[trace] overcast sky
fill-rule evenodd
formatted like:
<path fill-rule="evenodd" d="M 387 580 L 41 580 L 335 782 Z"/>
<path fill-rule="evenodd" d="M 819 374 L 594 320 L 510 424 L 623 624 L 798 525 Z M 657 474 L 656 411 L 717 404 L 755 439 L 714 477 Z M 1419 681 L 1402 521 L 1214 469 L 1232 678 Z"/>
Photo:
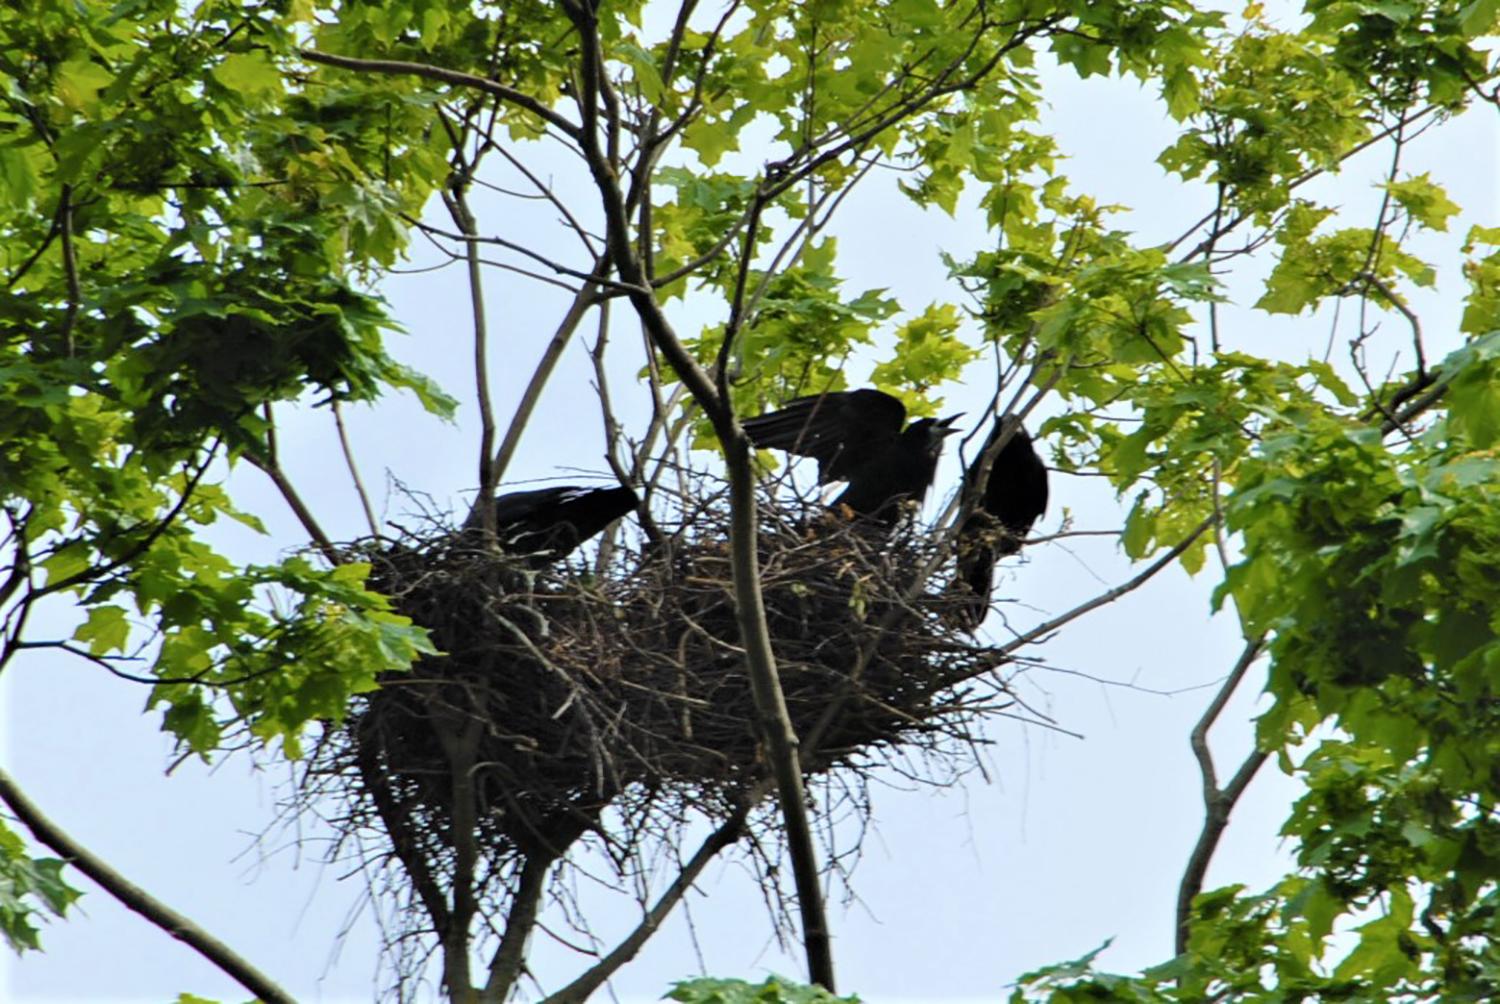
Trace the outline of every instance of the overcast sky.
<path fill-rule="evenodd" d="M 1026 675 L 1026 693 L 1080 739 L 996 719 L 985 772 L 957 790 L 917 789 L 895 778 L 876 792 L 874 829 L 852 882 L 859 901 L 831 905 L 840 988 L 871 1001 L 997 999 L 1018 973 L 1114 942 L 1100 963 L 1126 971 L 1169 957 L 1177 881 L 1201 820 L 1200 782 L 1186 736 L 1241 646 L 1233 618 L 1209 616 L 1210 575 L 1196 583 L 1174 569 L 1141 591 L 1076 623 L 1038 652 L 1049 665 Z M 306 1001 L 359 1001 L 372 997 L 380 932 L 365 908 L 362 876 L 319 863 L 324 830 L 275 824 L 288 770 L 258 770 L 242 755 L 208 768 L 193 762 L 164 777 L 172 753 L 154 715 L 140 715 L 146 691 L 84 665 L 31 652 L 1 680 L 8 767 L 48 814 L 124 873 L 194 919 Z M 383 498 L 390 477 L 462 507 L 477 476 L 464 276 L 452 269 L 392 279 L 384 289 L 408 334 L 390 339 L 392 353 L 433 375 L 464 403 L 457 425 L 444 427 L 403 398 L 350 415 L 363 472 Z M 1167 179 L 1153 159 L 1174 133 L 1151 94 L 1127 82 L 1081 82 L 1052 73 L 1048 120 L 1072 158 L 1062 168 L 1078 189 L 1135 208 L 1119 224 L 1151 242 L 1173 238 L 1207 206 L 1207 193 Z M 165 1001 L 183 991 L 232 1002 L 245 995 L 216 971 L 75 875 L 87 893 L 73 919 L 44 929 L 45 954 L 8 962 L 9 1000 Z M 756 979 L 769 970 L 803 976 L 801 958 L 776 946 L 748 871 L 733 853 L 709 869 L 697 892 L 614 983 L 620 998 L 655 999 L 672 980 L 703 972 Z M 914 314 L 931 301 L 963 301 L 945 277 L 937 252 L 965 255 L 989 243 L 975 214 L 921 214 L 895 193 L 893 179 L 876 177 L 845 206 L 837 230 L 849 291 L 885 286 Z M 1131 574 L 1108 538 L 1077 538 L 1036 547 L 1006 564 L 996 589 L 1017 628 L 1054 616 Z M 574 343 L 507 480 L 512 483 L 605 470 L 583 346 Z M 1497 222 L 1495 120 L 1481 111 L 1421 137 L 1407 161 L 1411 172 L 1430 170 L 1466 211 L 1453 230 Z M 499 415 L 505 419 L 559 315 L 557 292 L 492 272 L 487 290 L 500 362 L 493 381 Z M 1267 884 L 1285 867 L 1273 837 L 1294 787 L 1269 766 L 1251 788 L 1209 873 L 1209 883 Z M 284 445 L 292 475 L 334 537 L 358 536 L 362 519 L 335 454 L 325 413 L 295 415 Z M 1270 319 L 1244 309 L 1258 294 L 1252 282 L 1236 282 L 1227 330 L 1252 349 L 1296 359 L 1322 352 L 1329 318 Z M 266 539 L 228 527 L 213 539 L 236 556 L 264 561 L 301 542 L 301 532 L 259 473 L 245 467 L 230 483 L 273 530 Z M 1055 532 L 1066 512 L 1080 529 L 1117 529 L 1124 511 L 1099 481 L 1052 475 L 1052 507 L 1037 532 Z M 1440 293 L 1414 298 L 1438 358 L 1455 343 L 1458 278 L 1451 256 L 1443 258 Z M 1386 153 L 1376 151 L 1315 192 L 1322 201 L 1369 205 Z M 1255 684 L 1250 683 L 1213 736 L 1223 764 L 1236 765 L 1248 748 Z M 533 969 L 552 988 L 583 966 L 578 956 L 540 938 Z M 949 409 L 980 413 L 990 386 L 981 377 L 949 394 Z M 622 359 L 615 389 L 625 413 L 643 414 L 645 400 Z M 634 918 L 589 893 L 601 929 L 624 929 Z M 956 464 L 948 457 L 928 508 L 940 505 L 956 483 Z M 714 318 L 701 304 L 673 315 L 681 331 Z M 511 209 L 481 204 L 481 230 L 498 229 Z"/>

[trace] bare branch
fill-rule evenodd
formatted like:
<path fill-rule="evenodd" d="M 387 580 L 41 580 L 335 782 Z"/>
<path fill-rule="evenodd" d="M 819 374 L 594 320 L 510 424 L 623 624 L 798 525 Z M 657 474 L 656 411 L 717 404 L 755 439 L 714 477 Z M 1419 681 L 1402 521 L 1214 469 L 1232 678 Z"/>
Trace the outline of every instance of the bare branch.
<path fill-rule="evenodd" d="M 493 482 L 487 485 L 482 498 L 491 496 L 514 456 L 529 420 L 554 369 L 590 307 L 594 305 L 598 284 L 608 267 L 606 260 L 602 257 L 596 261 L 593 276 L 577 293 L 543 353 L 521 398 L 502 442 L 494 457 L 491 471 Z"/>
<path fill-rule="evenodd" d="M 1176 916 L 1176 952 L 1180 955 L 1186 951 L 1190 928 L 1192 902 L 1201 890 L 1206 871 L 1229 820 L 1230 813 L 1268 753 L 1253 749 L 1229 785 L 1222 789 L 1218 787 L 1214 762 L 1207 741 L 1207 733 L 1263 649 L 1265 635 L 1250 640 L 1191 734 L 1190 743 L 1202 775 L 1205 821 L 1198 840 L 1191 854 L 1179 887 Z"/>
<path fill-rule="evenodd" d="M 47 817 L 29 800 L 10 776 L 0 769 L 0 797 L 37 839 L 87 876 L 120 903 L 192 949 L 266 1004 L 296 1004 L 293 997 L 248 962 L 187 918 L 159 901 L 74 840 Z"/>
<path fill-rule="evenodd" d="M 340 402 L 336 399 L 330 403 L 342 452 L 363 510 L 372 536 L 379 536 L 380 530 L 369 496 L 359 472 L 344 422 Z"/>
<path fill-rule="evenodd" d="M 484 1004 L 503 1004 L 525 969 L 525 945 L 536 923 L 547 874 L 556 856 L 538 851 L 527 856 L 520 872 L 516 890 L 511 900 L 500 944 L 491 961 L 488 980 L 479 997 Z"/>
<path fill-rule="evenodd" d="M 444 200 L 450 215 L 465 237 L 464 245 L 469 287 L 471 323 L 473 334 L 473 362 L 477 401 L 481 424 L 477 474 L 479 490 L 475 503 L 481 515 L 481 525 L 489 532 L 495 531 L 492 499 L 501 475 L 494 468 L 491 454 L 497 426 L 489 390 L 488 354 L 488 327 L 483 290 L 483 278 L 478 256 L 478 248 L 472 239 L 477 230 L 476 222 L 468 206 L 463 185 L 455 185 L 451 194 L 445 194 Z"/>
<path fill-rule="evenodd" d="M 571 984 L 546 998 L 542 1004 L 581 1004 L 617 970 L 636 955 L 642 946 L 691 887 L 706 866 L 716 855 L 739 839 L 750 808 L 748 804 L 735 810 L 727 820 L 708 837 L 681 870 L 677 877 L 652 907 L 647 911 L 640 924 L 612 951 Z"/>
<path fill-rule="evenodd" d="M 341 557 L 331 538 L 325 533 L 280 466 L 271 407 L 268 402 L 263 409 L 268 428 L 266 457 L 259 457 L 252 453 L 245 454 L 245 460 L 268 476 L 326 560 L 335 565 L 341 564 Z"/>
<path fill-rule="evenodd" d="M 505 103 L 529 112 L 576 141 L 580 131 L 578 126 L 531 96 L 517 89 L 477 75 L 432 65 L 406 61 L 358 58 L 333 54 L 310 49 L 301 49 L 298 54 L 311 62 L 353 71 L 391 75 L 409 75 L 457 86 L 472 88 L 497 97 Z"/>
<path fill-rule="evenodd" d="M 1417 364 L 1417 372 L 1419 376 L 1425 374 L 1427 369 L 1420 322 L 1417 316 L 1389 285 L 1373 273 L 1366 271 L 1356 276 L 1356 281 L 1361 281 L 1379 291 L 1387 303 L 1401 314 L 1411 326 L 1414 352 Z"/>
<path fill-rule="evenodd" d="M 586 231 L 568 207 L 552 190 L 550 186 L 544 183 L 518 158 L 502 145 L 496 145 L 496 149 L 513 167 L 524 175 L 537 189 L 540 194 L 560 212 L 571 230 L 575 233 L 589 255 L 597 257 L 599 253 L 590 234 Z"/>
<path fill-rule="evenodd" d="M 997 649 L 998 655 L 1007 655 L 1049 634 L 1058 628 L 1140 587 L 1175 561 L 1204 533 L 1214 525 L 1216 517 L 1210 516 L 1191 531 L 1176 545 L 1140 573 L 1123 583 L 1078 605 L 1070 610 L 1035 627 Z"/>

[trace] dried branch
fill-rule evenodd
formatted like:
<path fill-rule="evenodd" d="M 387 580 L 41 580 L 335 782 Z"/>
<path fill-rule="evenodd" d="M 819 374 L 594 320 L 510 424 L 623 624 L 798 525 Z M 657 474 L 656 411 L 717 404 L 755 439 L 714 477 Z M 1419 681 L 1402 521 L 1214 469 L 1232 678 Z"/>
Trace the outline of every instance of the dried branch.
<path fill-rule="evenodd" d="M 1004 656 L 1040 639 L 1066 624 L 1139 588 L 1171 564 L 1195 542 L 1198 538 L 1215 524 L 1217 518 L 1210 516 L 1187 534 L 1182 540 L 1144 570 L 1125 582 L 1076 606 L 1070 610 L 1035 627 L 997 649 L 997 654 Z"/>
<path fill-rule="evenodd" d="M 541 196 L 557 209 L 570 229 L 576 234 L 588 254 L 593 257 L 597 257 L 599 252 L 592 237 L 583 227 L 566 204 L 514 154 L 501 144 L 494 147 L 514 168 L 525 176 L 537 189 Z"/>
<path fill-rule="evenodd" d="M 487 244 L 513 251 L 546 267 L 556 274 L 600 285 L 619 295 L 626 295 L 638 292 L 637 286 L 626 283 L 615 282 L 593 272 L 574 268 L 546 256 L 523 244 L 496 236 L 482 236 L 451 232 L 424 222 L 414 217 L 404 216 L 404 220 L 417 228 L 430 238 L 436 236 L 458 243 L 473 244 Z M 570 290 L 574 288 L 503 263 L 495 262 L 500 266 L 553 283 Z"/>

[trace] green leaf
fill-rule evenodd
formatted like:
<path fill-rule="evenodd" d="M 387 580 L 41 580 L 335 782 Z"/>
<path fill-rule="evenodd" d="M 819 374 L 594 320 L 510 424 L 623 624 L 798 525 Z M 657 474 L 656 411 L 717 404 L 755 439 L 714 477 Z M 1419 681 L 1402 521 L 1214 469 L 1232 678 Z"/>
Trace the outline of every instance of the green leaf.
<path fill-rule="evenodd" d="M 62 101 L 72 109 L 88 113 L 98 106 L 98 92 L 108 86 L 115 77 L 103 66 L 88 57 L 76 57 L 63 62 L 57 69 L 57 92 Z"/>
<path fill-rule="evenodd" d="M 626 40 L 619 43 L 615 48 L 615 53 L 623 58 L 635 73 L 635 83 L 640 88 L 642 96 L 653 105 L 662 106 L 666 91 L 666 87 L 652 56 L 633 41 Z"/>
<path fill-rule="evenodd" d="M 1460 27 L 1465 36 L 1476 38 L 1493 33 L 1496 26 L 1497 14 L 1500 14 L 1500 0 L 1473 0 L 1460 10 Z"/>
<path fill-rule="evenodd" d="M 860 1004 L 857 996 L 838 997 L 820 987 L 800 984 L 773 975 L 760 984 L 751 984 L 743 980 L 702 977 L 675 983 L 664 998 L 686 1004 Z"/>
<path fill-rule="evenodd" d="M 1449 219 L 1460 211 L 1460 207 L 1448 198 L 1443 188 L 1432 181 L 1429 174 L 1424 173 L 1404 181 L 1386 183 L 1384 187 L 1396 201 L 1415 221 L 1433 230 L 1446 231 Z"/>
<path fill-rule="evenodd" d="M 40 949 L 39 929 L 34 921 L 47 915 L 65 917 L 69 908 L 82 894 L 67 884 L 62 877 L 65 862 L 51 858 L 31 858 L 26 855 L 24 841 L 0 821 L 0 935 L 16 953 Z"/>
<path fill-rule="evenodd" d="M 393 387 L 409 391 L 417 398 L 426 412 L 447 421 L 452 421 L 457 413 L 458 401 L 449 395 L 431 378 L 407 366 L 388 360 L 382 366 L 382 377 Z"/>
<path fill-rule="evenodd" d="M 262 50 L 254 50 L 247 52 L 230 54 L 212 70 L 213 76 L 228 89 L 251 98 L 266 99 L 280 94 L 283 86 L 281 75 L 268 54 Z"/>
<path fill-rule="evenodd" d="M 88 643 L 88 650 L 92 655 L 102 656 L 112 652 L 124 652 L 131 630 L 124 608 L 107 604 L 90 609 L 88 619 L 74 631 L 73 639 Z"/>
<path fill-rule="evenodd" d="M 1157 510 L 1147 507 L 1147 496 L 1143 493 L 1137 500 L 1126 520 L 1124 532 L 1120 540 L 1127 555 L 1133 559 L 1139 559 L 1147 555 L 1156 536 Z"/>
<path fill-rule="evenodd" d="M 58 549 L 42 563 L 48 585 L 55 585 L 69 580 L 84 573 L 91 567 L 93 556 L 87 544 L 81 540 L 73 540 Z"/>

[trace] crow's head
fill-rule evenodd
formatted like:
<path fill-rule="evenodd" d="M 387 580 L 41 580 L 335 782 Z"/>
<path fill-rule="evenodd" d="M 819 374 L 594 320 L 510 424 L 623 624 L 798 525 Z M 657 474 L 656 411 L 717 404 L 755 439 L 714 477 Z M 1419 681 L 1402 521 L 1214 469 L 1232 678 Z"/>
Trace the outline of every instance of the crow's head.
<path fill-rule="evenodd" d="M 940 454 L 946 437 L 959 431 L 955 424 L 962 415 L 962 412 L 942 419 L 920 418 L 910 424 L 905 431 L 904 435 L 920 442 L 935 457 Z"/>

